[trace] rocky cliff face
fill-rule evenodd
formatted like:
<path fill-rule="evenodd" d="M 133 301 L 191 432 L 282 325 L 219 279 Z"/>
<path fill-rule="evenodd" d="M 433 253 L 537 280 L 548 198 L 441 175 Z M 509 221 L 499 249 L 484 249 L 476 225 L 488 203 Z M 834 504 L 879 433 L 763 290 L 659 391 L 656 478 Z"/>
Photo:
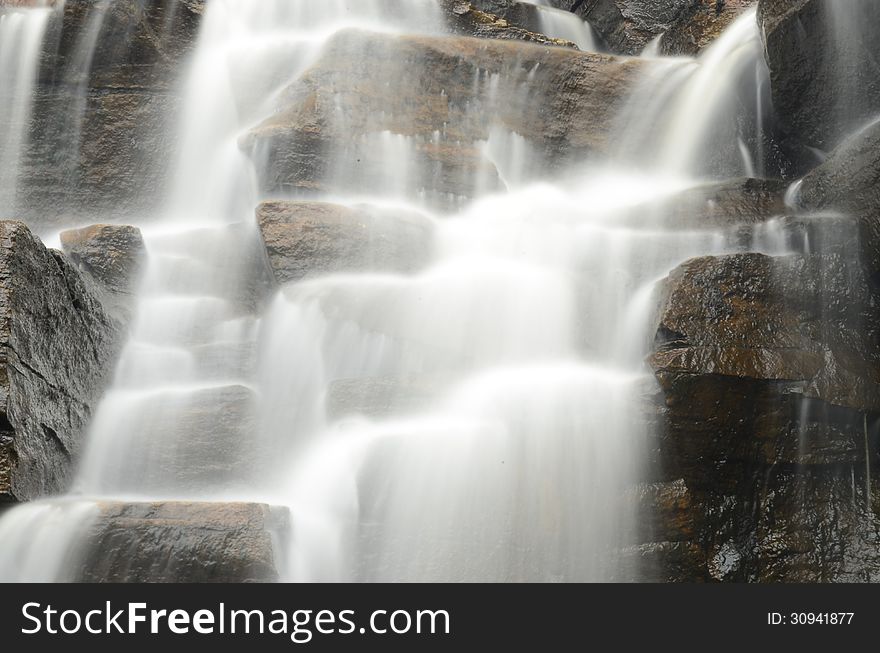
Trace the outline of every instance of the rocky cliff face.
<path fill-rule="evenodd" d="M 120 325 L 103 307 L 93 286 L 84 280 L 65 255 L 45 248 L 23 223 L 0 221 L 0 389 L 0 500 L 23 501 L 65 490 L 82 445 L 83 435 L 120 345 Z"/>

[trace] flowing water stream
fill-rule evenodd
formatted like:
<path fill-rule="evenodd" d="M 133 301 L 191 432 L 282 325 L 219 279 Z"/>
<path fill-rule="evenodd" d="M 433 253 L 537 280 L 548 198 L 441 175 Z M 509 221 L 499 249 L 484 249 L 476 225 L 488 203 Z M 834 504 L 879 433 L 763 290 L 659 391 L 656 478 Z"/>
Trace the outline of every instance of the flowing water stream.
<path fill-rule="evenodd" d="M 692 256 L 737 250 L 742 237 L 724 229 L 670 229 L 666 202 L 710 178 L 742 176 L 758 158 L 739 126 L 755 123 L 763 110 L 757 97 L 765 76 L 754 12 L 748 12 L 698 60 L 663 60 L 647 75 L 618 119 L 615 153 L 553 180 L 532 173 L 530 145 L 519 135 L 495 126 L 481 150 L 498 171 L 503 187 L 437 208 L 433 174 L 413 164 L 417 141 L 382 128 L 329 154 L 328 190 L 316 198 L 346 206 L 370 205 L 381 215 L 403 211 L 430 232 L 431 254 L 420 272 L 332 274 L 289 284 L 261 303 L 251 275 L 259 239 L 253 219 L 267 162 L 249 158 L 240 147 L 242 135 L 272 113 L 280 97 L 342 30 L 445 34 L 440 12 L 431 0 L 386 2 L 358 0 L 229 0 L 209 3 L 185 87 L 179 158 L 171 167 L 174 183 L 162 215 L 142 226 L 149 254 L 128 342 L 91 428 L 72 500 L 51 500 L 12 510 L 0 522 L 0 579 L 62 579 L 98 499 L 256 500 L 291 507 L 293 530 L 289 550 L 277 552 L 288 580 L 459 580 L 574 581 L 625 578 L 619 555 L 632 540 L 636 517 L 630 496 L 643 471 L 651 424 L 643 407 L 655 384 L 642 361 L 649 349 L 655 285 L 677 264 Z M 47 9 L 0 13 L 0 95 L 0 111 L 25 121 Z M 521 79 L 475 79 L 471 109 L 476 120 L 490 101 L 512 103 Z M 542 9 L 547 32 L 593 50 L 591 29 L 571 14 Z M 754 230 L 750 249 L 776 254 L 786 252 L 786 243 L 772 223 Z M 360 184 L 349 147 L 379 152 L 382 168 Z M 381 410 L 330 411 L 335 398 L 381 396 Z M 22 136 L 3 138 L 2 162 L 16 155 Z M 393 94 L 399 62 L 387 62 L 388 92 Z M 36 542 L 42 565 L 33 563 L 27 542 Z M 710 167 L 704 161 L 707 150 L 721 155 Z M 7 53 L 7 37 L 23 43 Z"/>

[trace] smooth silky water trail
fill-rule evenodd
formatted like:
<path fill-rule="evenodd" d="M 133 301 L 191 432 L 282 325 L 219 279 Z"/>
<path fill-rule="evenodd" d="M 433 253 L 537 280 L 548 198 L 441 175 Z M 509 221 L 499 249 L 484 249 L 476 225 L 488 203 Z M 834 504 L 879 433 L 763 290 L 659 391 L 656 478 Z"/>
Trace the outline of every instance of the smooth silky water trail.
<path fill-rule="evenodd" d="M 281 91 L 315 60 L 325 43 L 342 29 L 443 33 L 441 16 L 431 1 L 389 2 L 228 0 L 209 3 L 187 83 L 175 182 L 162 217 L 143 227 L 149 254 L 129 340 L 92 426 L 75 486 L 79 496 L 100 499 L 258 500 L 291 507 L 293 532 L 279 558 L 288 580 L 393 580 L 584 581 L 639 577 L 620 560 L 637 525 L 633 500 L 651 427 L 644 405 L 655 383 L 642 362 L 650 344 L 655 285 L 679 262 L 696 255 L 736 250 L 739 240 L 726 230 L 675 231 L 664 225 L 667 202 L 704 181 L 694 177 L 694 161 L 719 135 L 705 125 L 760 62 L 754 11 L 749 13 L 698 60 L 674 61 L 635 91 L 618 129 L 619 153 L 552 182 L 535 178 L 528 144 L 498 126 L 482 147 L 507 187 L 439 212 L 428 200 L 434 191 L 431 173 L 412 166 L 413 140 L 382 129 L 331 153 L 327 173 L 336 191 L 319 199 L 417 214 L 432 235 L 431 262 L 417 274 L 366 273 L 330 275 L 283 286 L 262 308 L 252 304 L 247 243 L 258 243 L 253 217 L 263 167 L 241 154 L 241 135 L 270 114 Z M 95 503 L 62 499 L 11 510 L 0 525 L 12 552 L 31 539 L 53 541 L 42 550 L 48 566 L 38 572 L 8 556 L 0 569 L 5 579 L 63 578 Z M 384 410 L 337 415 L 327 407 L 341 387 L 365 391 L 382 388 Z M 475 79 L 473 112 L 522 92 L 523 79 Z M 383 163 L 366 193 L 364 183 L 345 193 L 345 180 L 356 181 L 348 147 L 380 151 Z M 785 242 L 772 225 L 755 231 L 754 246 L 771 254 L 784 252 Z M 741 176 L 743 163 L 735 136 L 720 144 L 735 163 L 726 176 Z M 631 135 L 655 132 L 665 148 L 656 147 Z M 671 139 L 687 124 L 700 126 L 682 143 Z M 401 62 L 387 62 L 390 94 Z M 664 99 L 654 107 L 645 97 Z"/>

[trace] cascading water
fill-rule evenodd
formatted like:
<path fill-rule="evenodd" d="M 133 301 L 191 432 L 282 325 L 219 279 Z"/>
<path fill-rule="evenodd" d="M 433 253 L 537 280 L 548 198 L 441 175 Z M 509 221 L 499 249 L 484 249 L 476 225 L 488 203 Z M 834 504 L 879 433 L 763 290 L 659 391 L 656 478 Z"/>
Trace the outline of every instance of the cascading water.
<path fill-rule="evenodd" d="M 591 27 L 588 23 L 571 12 L 558 9 L 552 6 L 548 0 L 536 0 L 532 2 L 526 2 L 538 6 L 539 22 L 541 32 L 551 37 L 574 42 L 582 51 L 595 51 L 597 47 L 596 40 Z"/>
<path fill-rule="evenodd" d="M 31 8 L 0 7 L 0 206 L 14 206 L 19 173 L 19 161 L 23 145 L 27 141 L 34 87 L 38 73 L 43 39 L 53 8 L 47 6 Z"/>
<path fill-rule="evenodd" d="M 437 175 L 412 163 L 423 142 L 388 129 L 385 115 L 370 115 L 365 137 L 330 152 L 322 200 L 350 207 L 369 202 L 378 213 L 404 211 L 431 233 L 431 256 L 419 273 L 329 274 L 286 285 L 263 307 L 254 305 L 255 288 L 247 285 L 260 183 L 272 161 L 246 158 L 240 146 L 246 131 L 270 115 L 285 91 L 345 29 L 445 33 L 436 3 L 426 0 L 391 3 L 353 1 L 230 0 L 209 3 L 188 82 L 175 184 L 162 219 L 144 228 L 149 255 L 130 336 L 111 386 L 96 415 L 75 487 L 86 497 L 252 499 L 291 506 L 294 535 L 284 557 L 288 578 L 296 580 L 458 580 L 565 581 L 639 578 L 619 563 L 637 519 L 629 497 L 639 477 L 649 427 L 641 405 L 653 382 L 641 363 L 649 343 L 653 284 L 690 256 L 736 250 L 739 240 L 728 230 L 672 230 L 665 225 L 665 202 L 698 185 L 700 155 L 717 134 L 710 126 L 760 58 L 754 12 L 749 12 L 700 60 L 669 62 L 631 98 L 617 135 L 622 153 L 551 183 L 534 179 L 529 146 L 520 135 L 493 123 L 479 153 L 498 171 L 501 186 L 475 181 L 478 199 L 435 202 Z M 0 524 L 9 541 L 77 541 L 79 524 L 95 504 L 55 502 L 13 510 Z M 517 106 L 528 97 L 530 75 L 512 66 L 509 74 L 477 75 L 463 121 L 483 121 L 497 105 Z M 328 409 L 333 394 L 348 388 L 366 394 L 381 387 L 384 408 L 337 415 Z M 386 67 L 388 96 L 412 77 L 431 75 L 418 61 L 388 62 Z M 777 254 L 785 248 L 771 228 L 755 229 L 756 248 Z M 657 158 L 635 171 L 626 157 L 651 150 L 651 130 L 661 145 Z M 55 561 L 45 577 L 63 576 L 67 547 L 55 547 L 44 555 Z M 0 565 L 3 578 L 28 579 L 32 566 Z M 376 155 L 377 170 L 354 165 L 360 152 Z M 447 125 L 436 125 L 433 147 L 448 145 Z M 345 132 L 351 118 L 340 105 L 334 118 Z M 69 515 L 46 522 L 41 513 L 57 510 Z M 737 139 L 724 137 L 725 146 L 738 157 Z"/>

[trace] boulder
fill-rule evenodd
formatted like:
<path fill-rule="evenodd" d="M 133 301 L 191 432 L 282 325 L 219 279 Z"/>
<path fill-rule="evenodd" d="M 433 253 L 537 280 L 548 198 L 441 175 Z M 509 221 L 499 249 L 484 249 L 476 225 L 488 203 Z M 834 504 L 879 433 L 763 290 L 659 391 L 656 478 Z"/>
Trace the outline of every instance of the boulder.
<path fill-rule="evenodd" d="M 92 285 L 84 282 L 76 268 L 63 254 L 49 250 L 20 222 L 0 221 L 0 394 L 0 501 L 24 501 L 65 490 L 80 452 L 84 430 L 102 393 L 120 345 L 121 325 L 105 311 Z"/>
<path fill-rule="evenodd" d="M 845 135 L 880 112 L 880 71 L 875 55 L 880 48 L 880 34 L 874 27 L 880 23 L 880 4 L 872 0 L 760 0 L 757 17 L 762 30 L 767 62 L 770 69 L 773 105 L 789 139 L 797 144 L 826 151 L 836 146 Z M 800 155 L 810 166 L 815 160 L 814 155 L 804 152 Z"/>
<path fill-rule="evenodd" d="M 619 59 L 567 49 L 511 41 L 382 35 L 347 30 L 330 40 L 317 63 L 283 94 L 275 114 L 250 132 L 240 144 L 259 164 L 264 193 L 311 193 L 317 191 L 362 194 L 381 188 L 444 208 L 484 191 L 504 187 L 484 149 L 493 129 L 522 136 L 528 143 L 537 166 L 548 172 L 562 170 L 571 162 L 607 152 L 615 118 L 647 62 Z M 330 160 L 343 163 L 331 170 Z"/>
<path fill-rule="evenodd" d="M 178 502 L 152 503 L 108 503 L 99 503 L 99 514 L 82 537 L 80 565 L 75 575 L 80 582 L 105 583 L 213 583 L 274 582 L 280 579 L 279 557 L 272 542 L 287 536 L 289 515 L 285 509 L 250 503 L 200 503 Z"/>
<path fill-rule="evenodd" d="M 701 184 L 678 193 L 666 200 L 635 207 L 625 221 L 631 223 L 634 227 L 645 224 L 679 230 L 721 229 L 762 224 L 773 218 L 786 215 L 789 211 L 784 202 L 787 184 L 777 180 L 741 178 Z"/>
<path fill-rule="evenodd" d="M 693 259 L 672 272 L 667 281 L 651 363 L 662 382 L 680 375 L 701 375 L 798 384 L 796 392 L 830 404 L 862 411 L 880 409 L 880 364 L 878 320 L 873 314 L 877 301 L 859 268 L 835 253 L 809 256 L 768 257 L 758 253 Z"/>
<path fill-rule="evenodd" d="M 383 272 L 410 273 L 419 270 L 430 260 L 432 245 L 432 223 L 419 214 L 366 206 L 351 207 L 319 202 L 276 202 L 262 203 L 257 210 L 257 221 L 264 241 L 270 267 L 278 284 L 340 272 Z"/>
<path fill-rule="evenodd" d="M 866 488 L 877 485 L 880 436 L 880 322 L 877 317 L 877 298 L 860 265 L 850 255 L 823 248 L 817 254 L 776 257 L 748 254 L 692 259 L 673 271 L 665 283 L 651 363 L 659 383 L 663 422 L 659 459 L 662 480 L 683 480 L 689 500 L 672 503 L 691 515 L 685 520 L 668 518 L 668 502 L 658 502 L 662 525 L 688 523 L 688 529 L 675 530 L 703 552 L 705 563 L 690 570 L 692 580 L 747 581 L 874 580 L 880 572 L 876 554 L 878 506 Z M 660 531 L 665 542 L 676 538 L 667 529 Z"/>
<path fill-rule="evenodd" d="M 133 226 L 100 224 L 65 231 L 60 234 L 62 249 L 81 272 L 90 276 L 102 291 L 105 306 L 119 315 L 129 317 L 134 296 L 146 256 L 145 244 L 140 230 Z"/>

